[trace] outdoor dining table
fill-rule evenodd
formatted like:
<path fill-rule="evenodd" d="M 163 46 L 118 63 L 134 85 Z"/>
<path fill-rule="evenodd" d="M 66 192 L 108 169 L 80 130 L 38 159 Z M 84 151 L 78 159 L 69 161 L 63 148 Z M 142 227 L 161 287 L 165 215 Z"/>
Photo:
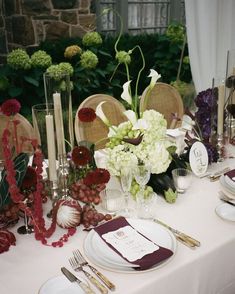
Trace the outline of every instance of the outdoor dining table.
<path fill-rule="evenodd" d="M 106 269 L 94 264 L 93 265 L 109 278 L 116 286 L 115 294 L 171 294 L 235 294 L 235 222 L 225 220 L 218 216 L 215 211 L 216 207 L 222 203 L 218 195 L 220 188 L 219 181 L 211 182 L 207 177 L 201 178 L 194 176 L 192 184 L 188 190 L 183 194 L 178 195 L 177 201 L 173 204 L 167 203 L 162 197 L 158 196 L 155 209 L 156 217 L 171 226 L 186 233 L 200 241 L 201 246 L 193 249 L 189 248 L 178 242 L 175 254 L 169 261 L 154 269 L 141 272 L 122 273 Z M 43 245 L 35 239 L 33 234 L 21 235 L 17 234 L 17 228 L 24 223 L 22 219 L 16 226 L 10 229 L 16 236 L 16 246 L 11 246 L 9 251 L 0 255 L 0 294 L 14 294 L 18 293 L 31 294 L 39 293 L 40 287 L 48 280 L 61 274 L 61 267 L 65 266 L 72 271 L 68 260 L 74 250 L 79 249 L 83 252 L 83 243 L 88 233 L 84 231 L 82 226 L 78 227 L 76 232 L 62 248 L 55 248 Z M 213 164 L 210 169 L 217 170 L 224 166 L 235 167 L 235 159 L 230 159 L 220 163 Z M 55 238 L 63 235 L 63 230 L 58 228 L 55 234 Z M 82 276 L 80 272 L 76 275 Z"/>

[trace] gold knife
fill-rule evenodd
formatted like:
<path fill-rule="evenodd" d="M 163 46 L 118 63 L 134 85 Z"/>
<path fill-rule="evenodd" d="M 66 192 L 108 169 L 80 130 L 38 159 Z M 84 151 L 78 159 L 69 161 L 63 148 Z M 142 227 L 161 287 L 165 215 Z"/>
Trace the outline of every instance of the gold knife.
<path fill-rule="evenodd" d="M 87 284 L 83 282 L 74 275 L 67 269 L 64 267 L 62 267 L 61 270 L 62 272 L 69 281 L 73 283 L 73 282 L 77 282 L 78 284 L 83 290 L 86 294 L 95 294 L 95 292 L 88 286 L 87 285 Z"/>
<path fill-rule="evenodd" d="M 186 239 L 185 239 L 179 235 L 175 234 L 176 239 L 183 244 L 188 247 L 192 249 L 194 249 L 196 246 L 192 243 L 190 242 Z"/>
<path fill-rule="evenodd" d="M 157 219 L 154 219 L 154 223 L 155 222 L 167 228 L 173 233 L 178 235 L 189 242 L 195 246 L 199 247 L 200 246 L 200 242 L 192 237 L 187 235 L 186 234 L 175 229 L 166 224 L 161 221 Z"/>

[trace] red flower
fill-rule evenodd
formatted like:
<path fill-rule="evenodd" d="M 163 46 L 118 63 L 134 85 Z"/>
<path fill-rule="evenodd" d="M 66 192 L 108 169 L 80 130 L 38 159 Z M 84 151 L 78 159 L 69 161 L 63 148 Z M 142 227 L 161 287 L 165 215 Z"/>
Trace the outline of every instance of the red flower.
<path fill-rule="evenodd" d="M 36 186 L 37 182 L 37 176 L 36 172 L 34 168 L 30 166 L 28 166 L 26 172 L 26 173 L 22 182 L 21 187 L 22 190 L 27 189 L 29 189 Z"/>
<path fill-rule="evenodd" d="M 83 180 L 85 185 L 89 186 L 94 185 L 107 183 L 109 181 L 110 177 L 110 172 L 109 174 L 108 170 L 100 168 L 97 168 L 96 170 L 89 172 Z"/>
<path fill-rule="evenodd" d="M 78 166 L 83 166 L 87 164 L 88 164 L 91 159 L 91 154 L 88 148 L 87 148 L 83 146 L 78 146 L 74 148 L 72 152 L 72 159 L 75 165 Z"/>
<path fill-rule="evenodd" d="M 18 100 L 14 99 L 10 99 L 8 100 L 3 103 L 2 102 L 1 109 L 2 113 L 7 116 L 16 115 L 14 114 L 18 113 L 21 107 L 21 105 Z"/>
<path fill-rule="evenodd" d="M 91 122 L 95 120 L 96 116 L 95 110 L 91 108 L 81 108 L 78 113 L 78 117 L 80 121 L 85 122 Z"/>

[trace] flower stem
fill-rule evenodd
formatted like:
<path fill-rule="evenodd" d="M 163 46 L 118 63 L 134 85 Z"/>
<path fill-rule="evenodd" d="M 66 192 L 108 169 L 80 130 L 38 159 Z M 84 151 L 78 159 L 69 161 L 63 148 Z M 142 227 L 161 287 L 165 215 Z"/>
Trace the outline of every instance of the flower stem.
<path fill-rule="evenodd" d="M 135 48 L 139 49 L 141 55 L 142 61 L 142 66 L 138 73 L 138 74 L 135 87 L 134 105 L 134 108 L 136 115 L 138 112 L 137 113 L 138 109 L 137 110 L 138 103 L 138 88 L 141 72 L 144 70 L 145 66 L 145 60 L 141 47 L 138 45 L 134 47 L 133 50 L 137 49 Z"/>
<path fill-rule="evenodd" d="M 120 23 L 120 29 L 118 37 L 115 43 L 114 47 L 116 54 L 118 51 L 117 46 L 119 42 L 123 32 L 123 22 L 121 17 L 119 13 L 115 10 L 115 12 L 119 19 Z"/>

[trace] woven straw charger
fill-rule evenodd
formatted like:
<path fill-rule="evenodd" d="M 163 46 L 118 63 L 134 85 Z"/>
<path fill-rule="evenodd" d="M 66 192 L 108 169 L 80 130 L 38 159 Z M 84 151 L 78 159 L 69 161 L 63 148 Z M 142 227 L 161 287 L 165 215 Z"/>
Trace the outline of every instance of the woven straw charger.
<path fill-rule="evenodd" d="M 77 111 L 75 119 L 75 134 L 78 145 L 79 142 L 84 140 L 89 142 L 96 143 L 95 148 L 96 150 L 104 148 L 108 140 L 107 136 L 109 131 L 108 127 L 103 123 L 98 116 L 93 122 L 81 122 L 78 117 L 78 113 L 81 108 L 91 108 L 95 110 L 99 103 L 103 101 L 107 102 L 102 105 L 103 111 L 109 121 L 113 125 L 118 125 L 122 122 L 126 121 L 127 119 L 123 113 L 125 110 L 124 106 L 118 100 L 111 96 L 104 94 L 96 94 L 86 98 L 80 105 Z"/>
<path fill-rule="evenodd" d="M 24 142 L 22 146 L 21 136 L 32 139 L 33 137 L 34 139 L 34 130 L 32 126 L 28 120 L 23 116 L 21 114 L 17 114 L 14 116 L 14 120 L 18 120 L 20 124 L 17 124 L 17 137 L 18 143 L 20 147 L 20 151 L 23 152 L 31 154 L 33 152 L 33 148 L 30 142 L 28 141 Z M 2 114 L 0 114 L 0 135 L 2 140 L 2 138 L 3 132 L 6 127 L 8 122 L 11 118 Z M 14 132 L 13 129 L 13 125 L 11 122 L 10 127 L 11 135 L 9 139 L 12 147 L 15 145 L 13 141 L 13 136 Z M 3 148 L 2 143 L 1 141 L 0 148 L 0 160 L 3 160 Z"/>
<path fill-rule="evenodd" d="M 174 128 L 179 126 L 179 122 L 177 120 L 173 120 L 173 114 L 177 114 L 177 117 L 181 119 L 184 113 L 184 108 L 182 99 L 180 95 L 177 90 L 173 87 L 165 83 L 157 82 L 153 88 L 150 93 L 147 94 L 148 88 L 145 89 L 141 97 L 140 102 L 140 111 L 142 112 L 148 109 L 153 109 L 163 114 L 167 122 L 167 128 Z"/>

